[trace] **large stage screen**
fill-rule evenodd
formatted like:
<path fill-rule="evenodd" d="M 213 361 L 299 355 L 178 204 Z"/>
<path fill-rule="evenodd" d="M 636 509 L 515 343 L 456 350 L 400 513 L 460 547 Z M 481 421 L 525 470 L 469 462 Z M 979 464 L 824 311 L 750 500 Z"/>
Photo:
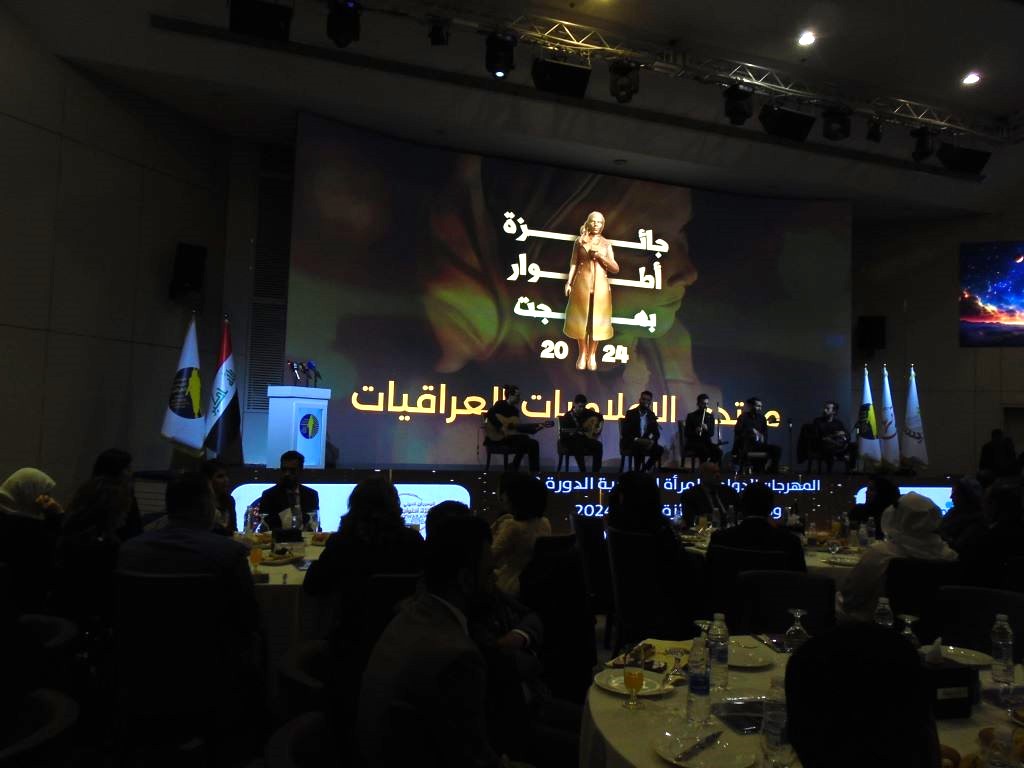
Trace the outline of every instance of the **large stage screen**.
<path fill-rule="evenodd" d="M 474 466 L 483 460 L 481 416 L 508 383 L 520 385 L 524 415 L 548 421 L 567 411 L 575 394 L 584 393 L 605 418 L 603 439 L 607 467 L 618 467 L 618 423 L 643 389 L 652 391 L 668 466 L 679 462 L 677 424 L 706 392 L 720 417 L 722 439 L 728 442 L 743 399 L 756 394 L 764 403 L 772 440 L 789 460 L 789 419 L 796 427 L 819 413 L 823 399 L 837 399 L 850 423 L 850 221 L 845 203 L 742 196 L 435 148 L 377 135 L 307 115 L 300 120 L 297 146 L 287 332 L 288 358 L 314 361 L 332 392 L 327 440 L 339 449 L 339 466 Z M 565 293 L 576 241 L 586 223 L 603 223 L 604 262 L 589 262 L 591 248 L 578 249 L 572 291 Z M 539 433 L 542 461 L 554 465 L 556 435 L 553 429 Z M 596 370 L 577 370 L 580 350 L 593 351 Z"/>

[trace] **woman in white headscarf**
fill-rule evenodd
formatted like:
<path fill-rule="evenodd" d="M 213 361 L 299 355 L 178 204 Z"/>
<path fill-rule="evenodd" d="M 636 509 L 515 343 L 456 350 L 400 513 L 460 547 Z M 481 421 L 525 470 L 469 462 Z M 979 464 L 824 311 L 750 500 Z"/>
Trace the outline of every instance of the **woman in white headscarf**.
<path fill-rule="evenodd" d="M 872 621 L 878 598 L 882 593 L 889 562 L 894 558 L 906 558 L 951 561 L 958 557 L 940 537 L 938 531 L 942 516 L 937 506 L 926 497 L 916 493 L 907 493 L 893 506 L 888 507 L 882 514 L 881 524 L 886 539 L 872 545 L 864 554 L 847 578 L 837 596 L 837 617 L 841 620 Z"/>
<path fill-rule="evenodd" d="M 55 487 L 55 482 L 50 476 L 38 469 L 26 467 L 16 470 L 0 485 L 0 514 L 43 519 L 62 512 L 60 505 L 52 498 L 51 494 Z"/>

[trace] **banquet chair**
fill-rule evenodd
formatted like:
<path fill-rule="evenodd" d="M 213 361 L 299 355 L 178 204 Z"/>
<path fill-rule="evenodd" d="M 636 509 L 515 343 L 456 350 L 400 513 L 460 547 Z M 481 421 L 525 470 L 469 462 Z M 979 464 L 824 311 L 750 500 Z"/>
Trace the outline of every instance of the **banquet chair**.
<path fill-rule="evenodd" d="M 922 643 L 929 643 L 937 636 L 941 628 L 936 619 L 935 602 L 939 587 L 962 584 L 961 564 L 956 561 L 941 561 L 910 558 L 894 558 L 889 563 L 885 573 L 883 594 L 888 596 L 894 615 L 905 614 L 916 616 L 919 620 L 913 630 Z M 988 622 L 989 630 L 992 622 Z"/>
<path fill-rule="evenodd" d="M 790 570 L 789 557 L 785 552 L 736 548 L 719 545 L 710 545 L 707 551 L 705 569 L 705 580 L 710 603 L 710 612 L 725 612 L 732 627 L 731 617 L 735 616 L 737 591 L 736 590 L 737 577 L 741 572 L 753 570 L 766 571 L 783 571 Z"/>
<path fill-rule="evenodd" d="M 0 765 L 12 768 L 62 768 L 70 763 L 73 731 L 79 716 L 79 708 L 76 702 L 67 695 L 47 689 L 37 689 L 27 695 L 17 708 L 17 723 L 11 723 L 13 740 L 7 743 L 0 743 Z"/>
<path fill-rule="evenodd" d="M 589 517 L 573 512 L 570 517 L 572 529 L 576 536 L 576 543 L 580 554 L 585 583 L 592 611 L 606 616 L 604 644 L 607 648 L 610 644 L 613 621 L 613 603 L 609 559 L 607 545 L 605 538 L 605 526 L 603 517 Z"/>
<path fill-rule="evenodd" d="M 930 623 L 939 627 L 939 633 L 944 644 L 964 647 L 991 653 L 990 635 L 996 614 L 1003 613 L 1007 615 L 1016 638 L 1024 637 L 1024 594 L 1010 591 L 964 586 L 943 586 L 938 589 L 934 602 L 934 616 Z M 1020 663 L 1024 658 L 1024 643 L 1018 641 L 1014 645 L 1014 661 Z M 928 640 L 918 635 L 924 643 Z"/>
<path fill-rule="evenodd" d="M 315 711 L 300 715 L 282 726 L 270 736 L 264 750 L 264 768 L 317 768 L 338 763 L 329 746 L 327 719 L 323 712 Z"/>
<path fill-rule="evenodd" d="M 835 626 L 835 582 L 832 578 L 793 571 L 765 570 L 751 570 L 738 573 L 736 581 L 736 607 L 733 620 L 729 622 L 730 631 L 737 634 L 784 633 L 794 621 L 788 612 L 789 608 L 801 608 L 807 611 L 801 622 L 811 636 L 816 636 Z"/>
<path fill-rule="evenodd" d="M 280 696 L 280 708 L 285 718 L 291 718 L 306 712 L 321 710 L 326 707 L 325 690 L 327 686 L 331 661 L 328 655 L 326 643 L 320 640 L 314 640 L 292 646 L 280 660 L 277 667 Z"/>

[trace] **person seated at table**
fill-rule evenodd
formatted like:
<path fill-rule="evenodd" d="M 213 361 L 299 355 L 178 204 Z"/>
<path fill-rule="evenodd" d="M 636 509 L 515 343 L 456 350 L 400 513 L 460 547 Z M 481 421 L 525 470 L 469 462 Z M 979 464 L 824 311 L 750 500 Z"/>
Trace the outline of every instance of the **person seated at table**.
<path fill-rule="evenodd" d="M 304 457 L 299 451 L 289 450 L 280 456 L 280 478 L 277 484 L 263 492 L 260 499 L 260 512 L 263 522 L 272 530 L 293 527 L 293 515 L 301 513 L 301 527 L 306 528 L 311 512 L 319 510 L 319 497 L 316 491 L 301 484 L 300 480 L 304 464 Z"/>
<path fill-rule="evenodd" d="M 871 621 L 880 595 L 884 587 L 886 571 L 892 558 L 904 558 L 949 561 L 957 559 L 957 554 L 937 535 L 941 517 L 938 507 L 927 497 L 911 492 L 900 497 L 895 507 L 891 507 L 883 517 L 882 524 L 886 540 L 875 543 L 868 548 L 845 580 L 841 589 L 837 591 L 837 620 Z"/>
<path fill-rule="evenodd" d="M 931 696 L 917 651 L 894 632 L 871 623 L 839 627 L 807 641 L 792 656 L 786 668 L 785 681 L 788 737 L 804 768 L 936 768 L 940 765 L 939 739 L 931 708 Z M 840 734 L 853 734 L 855 738 L 842 738 Z"/>
<path fill-rule="evenodd" d="M 800 540 L 795 534 L 783 528 L 778 528 L 772 525 L 769 518 L 775 503 L 774 492 L 768 487 L 758 482 L 748 486 L 739 497 L 739 506 L 742 519 L 739 525 L 716 531 L 711 536 L 709 546 L 723 546 L 741 549 L 780 552 L 785 553 L 789 570 L 806 571 L 806 567 L 803 550 Z"/>
<path fill-rule="evenodd" d="M 992 525 L 964 546 L 961 556 L 963 563 L 965 581 L 972 585 L 1003 589 L 1004 569 L 1008 559 L 1024 555 L 1024 513 L 1021 501 L 1021 489 L 1018 483 L 994 485 L 989 491 L 984 501 L 985 515 Z"/>
<path fill-rule="evenodd" d="M 540 479 L 532 475 L 511 471 L 501 477 L 498 494 L 500 507 L 505 511 L 492 525 L 492 554 L 494 558 L 497 588 L 513 597 L 519 594 L 519 576 L 531 558 L 535 542 L 538 537 L 551 535 L 551 525 L 545 515 L 547 503 L 547 489 Z"/>
<path fill-rule="evenodd" d="M 734 462 L 741 465 L 749 462 L 753 469 L 770 473 L 777 472 L 781 453 L 780 446 L 768 444 L 768 426 L 763 410 L 763 401 L 757 397 L 750 397 L 745 402 L 743 411 L 737 420 L 734 430 L 735 444 L 733 454 Z M 751 454 L 764 453 L 765 459 L 748 459 Z"/>
<path fill-rule="evenodd" d="M 983 510 L 981 485 L 973 478 L 963 477 L 954 482 L 951 494 L 952 506 L 943 517 L 939 529 L 939 535 L 949 544 L 952 549 L 960 554 L 973 543 L 975 539 L 985 533 L 988 527 Z"/>
<path fill-rule="evenodd" d="M 875 474 L 867 481 L 865 500 L 864 504 L 855 505 L 848 514 L 849 521 L 858 525 L 862 525 L 870 519 L 874 521 L 877 540 L 883 538 L 882 523 L 882 517 L 885 511 L 896 504 L 900 497 L 900 490 L 897 484 L 885 475 Z"/>
<path fill-rule="evenodd" d="M 51 584 L 54 553 L 63 511 L 53 497 L 55 482 L 49 475 L 35 468 L 25 467 L 14 472 L 0 484 L 0 563 L 6 563 L 9 567 L 21 608 L 26 612 L 40 612 Z"/>
<path fill-rule="evenodd" d="M 473 517 L 456 517 L 429 528 L 423 586 L 414 599 L 405 603 L 375 645 L 363 677 L 358 712 L 358 737 L 366 768 L 389 768 L 396 765 L 459 766 L 492 768 L 510 763 L 492 747 L 488 737 L 485 713 L 487 678 L 485 657 L 469 635 L 468 612 L 494 587 L 490 529 L 483 521 Z"/>
<path fill-rule="evenodd" d="M 679 498 L 683 506 L 683 516 L 687 527 L 692 528 L 696 526 L 699 519 L 703 518 L 709 523 L 717 520 L 718 525 L 728 519 L 730 523 L 734 522 L 730 509 L 734 514 L 738 503 L 738 494 L 731 486 L 721 483 L 720 466 L 715 462 L 709 461 L 702 464 L 698 471 L 699 482 L 682 493 Z"/>
<path fill-rule="evenodd" d="M 202 472 L 207 478 L 214 493 L 216 504 L 215 524 L 214 531 L 221 534 L 230 535 L 238 530 L 237 526 L 235 501 L 230 492 L 230 482 L 225 465 L 217 459 L 212 459 L 203 461 Z"/>
<path fill-rule="evenodd" d="M 132 504 L 125 522 L 118 531 L 118 536 L 122 542 L 143 532 L 143 524 L 139 507 L 134 491 L 133 460 L 132 455 L 127 451 L 117 448 L 103 450 L 97 457 L 93 463 L 92 478 L 103 478 L 121 483 L 128 491 L 132 499 Z"/>

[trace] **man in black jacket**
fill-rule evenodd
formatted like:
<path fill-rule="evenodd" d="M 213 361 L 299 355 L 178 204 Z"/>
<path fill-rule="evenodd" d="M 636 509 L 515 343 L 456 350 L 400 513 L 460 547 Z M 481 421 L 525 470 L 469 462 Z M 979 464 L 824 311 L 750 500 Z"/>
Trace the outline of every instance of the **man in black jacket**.
<path fill-rule="evenodd" d="M 701 465 L 699 471 L 699 483 L 682 492 L 680 500 L 683 506 L 683 514 L 688 528 L 694 527 L 699 518 L 704 517 L 709 523 L 716 518 L 731 524 L 737 521 L 733 519 L 738 501 L 738 494 L 733 488 L 720 482 L 721 476 L 719 464 L 709 461 Z"/>
<path fill-rule="evenodd" d="M 685 449 L 696 455 L 701 462 L 710 461 L 717 463 L 721 461 L 722 451 L 716 440 L 715 414 L 709 411 L 709 395 L 701 393 L 697 399 L 697 409 L 686 416 L 684 427 Z"/>
<path fill-rule="evenodd" d="M 300 478 L 304 463 L 304 456 L 297 451 L 291 450 L 282 454 L 280 460 L 281 477 L 277 484 L 263 493 L 260 500 L 260 512 L 263 520 L 270 529 L 275 530 L 284 527 L 292 527 L 292 516 L 301 512 L 301 527 L 305 528 L 308 523 L 311 512 L 319 510 L 319 498 L 316 491 L 300 484 Z"/>
<path fill-rule="evenodd" d="M 624 455 L 632 455 L 638 459 L 644 460 L 640 469 L 648 472 L 659 462 L 664 449 L 658 444 L 660 437 L 660 428 L 657 421 L 657 417 L 651 409 L 653 397 L 651 392 L 646 390 L 641 393 L 636 407 L 628 410 L 622 423 L 620 434 L 620 452 Z"/>
<path fill-rule="evenodd" d="M 784 552 L 787 557 L 787 565 L 790 570 L 807 571 L 802 545 L 798 537 L 787 530 L 772 526 L 768 518 L 774 505 L 774 493 L 766 485 L 756 483 L 748 486 L 740 496 L 739 501 L 743 520 L 739 525 L 715 532 L 710 539 L 710 546 L 723 546 L 740 549 Z"/>

